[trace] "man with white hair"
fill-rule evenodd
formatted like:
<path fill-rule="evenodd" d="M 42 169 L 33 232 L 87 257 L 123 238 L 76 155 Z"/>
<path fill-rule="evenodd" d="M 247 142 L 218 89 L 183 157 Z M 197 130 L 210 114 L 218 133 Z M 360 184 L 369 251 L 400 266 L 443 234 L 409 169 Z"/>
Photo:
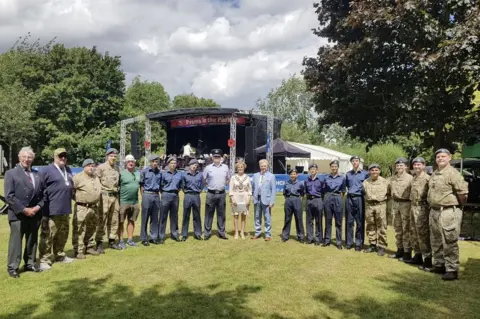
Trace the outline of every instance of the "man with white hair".
<path fill-rule="evenodd" d="M 264 217 L 265 241 L 271 241 L 271 211 L 274 207 L 276 195 L 276 182 L 275 175 L 267 171 L 269 163 L 265 158 L 259 161 L 260 172 L 255 174 L 254 175 L 252 180 L 253 194 L 253 200 L 255 213 L 254 217 L 255 223 L 255 235 L 251 239 L 259 239 L 262 231 L 262 214 Z"/>
<path fill-rule="evenodd" d="M 26 241 L 24 258 L 24 271 L 28 271 L 37 272 L 38 270 L 35 265 L 38 235 L 38 231 L 42 215 L 41 210 L 44 204 L 43 197 L 43 190 L 39 176 L 37 171 L 30 167 L 35 157 L 33 150 L 29 147 L 23 147 L 18 154 L 19 159 L 19 163 L 16 167 L 9 170 L 5 173 L 4 185 L 6 202 L 9 206 L 8 211 L 9 224 L 11 229 L 8 250 L 8 264 L 7 268 L 9 275 L 13 278 L 19 278 L 19 273 L 18 269 L 22 258 L 22 240 L 25 235 Z"/>
<path fill-rule="evenodd" d="M 120 238 L 119 247 L 124 250 L 126 247 L 123 241 L 124 221 L 128 220 L 127 229 L 127 237 L 128 235 L 127 245 L 133 247 L 139 246 L 133 241 L 133 235 L 136 221 L 138 217 L 140 210 L 138 202 L 138 195 L 140 187 L 140 173 L 135 170 L 136 165 L 136 161 L 133 155 L 130 154 L 125 157 L 126 167 L 120 174 L 120 207 L 119 230 L 119 240 Z"/>

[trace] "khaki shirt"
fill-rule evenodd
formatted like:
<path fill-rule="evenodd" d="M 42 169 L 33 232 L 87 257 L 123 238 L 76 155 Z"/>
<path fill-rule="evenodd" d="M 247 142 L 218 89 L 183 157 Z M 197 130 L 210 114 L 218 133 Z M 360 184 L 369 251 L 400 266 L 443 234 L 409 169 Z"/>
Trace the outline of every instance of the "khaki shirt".
<path fill-rule="evenodd" d="M 97 175 L 100 181 L 102 187 L 102 191 L 111 192 L 118 192 L 119 188 L 119 182 L 120 172 L 117 166 L 112 167 L 107 163 L 103 163 L 97 167 Z"/>
<path fill-rule="evenodd" d="M 422 172 L 419 176 L 415 175 L 413 178 L 411 185 L 410 199 L 412 202 L 412 204 L 417 204 L 423 201 L 427 200 L 428 189 L 428 185 L 430 178 L 430 176 L 424 172 Z"/>
<path fill-rule="evenodd" d="M 410 200 L 411 184 L 413 178 L 410 174 L 406 173 L 405 173 L 400 176 L 398 175 L 392 176 L 391 181 L 390 179 L 391 187 L 391 194 L 394 200 L 396 199 L 405 200 Z"/>
<path fill-rule="evenodd" d="M 84 172 L 80 172 L 82 173 L 76 174 L 73 178 L 75 193 L 75 201 L 79 203 L 94 204 L 100 201 L 101 193 L 101 185 L 98 177 L 94 176 L 90 176 Z"/>
<path fill-rule="evenodd" d="M 456 195 L 464 195 L 468 194 L 468 184 L 460 173 L 456 169 L 449 165 L 441 170 L 435 170 L 429 180 L 429 187 L 427 199 L 429 204 L 434 207 L 443 206 L 450 206 L 459 205 L 458 199 Z"/>
<path fill-rule="evenodd" d="M 380 176 L 374 182 L 371 177 L 370 177 L 363 182 L 363 188 L 365 195 L 365 201 L 386 201 L 390 191 L 390 185 L 389 181 L 384 178 Z"/>

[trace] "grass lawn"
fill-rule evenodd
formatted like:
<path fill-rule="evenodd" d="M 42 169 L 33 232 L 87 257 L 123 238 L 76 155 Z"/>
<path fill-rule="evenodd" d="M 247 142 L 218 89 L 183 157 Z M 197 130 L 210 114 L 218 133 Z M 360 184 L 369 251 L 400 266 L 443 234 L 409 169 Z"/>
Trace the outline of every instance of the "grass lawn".
<path fill-rule="evenodd" d="M 23 272 L 18 280 L 11 279 L 6 273 L 6 262 L 9 231 L 7 216 L 0 216 L 0 263 L 4 268 L 0 275 L 1 318 L 206 318 L 480 318 L 480 242 L 460 242 L 461 263 L 460 280 L 455 282 L 443 282 L 438 275 L 421 272 L 413 267 L 385 257 L 343 250 L 339 251 L 333 247 L 323 248 L 311 245 L 302 245 L 293 240 L 282 243 L 279 236 L 283 223 L 283 198 L 278 196 L 273 215 L 273 241 L 234 240 L 230 231 L 230 241 L 221 241 L 216 236 L 207 242 L 194 241 L 192 237 L 186 242 L 178 243 L 167 240 L 165 245 L 133 248 L 122 251 L 107 250 L 105 255 L 63 265 L 56 264 L 51 271 L 37 274 Z M 391 251 L 395 250 L 393 233 L 390 226 L 388 236 Z M 251 235 L 253 228 L 253 216 L 249 215 L 247 226 Z M 227 229 L 232 230 L 232 217 L 227 215 Z M 72 256 L 71 237 L 67 246 L 67 253 Z M 0 193 L 3 193 L 3 181 L 0 181 Z"/>

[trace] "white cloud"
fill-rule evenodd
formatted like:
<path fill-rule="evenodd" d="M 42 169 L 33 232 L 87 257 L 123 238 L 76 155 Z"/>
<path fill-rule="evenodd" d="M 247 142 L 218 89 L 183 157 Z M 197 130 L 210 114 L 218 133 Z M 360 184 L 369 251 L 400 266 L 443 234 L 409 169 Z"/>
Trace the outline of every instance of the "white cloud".
<path fill-rule="evenodd" d="M 248 108 L 253 107 L 256 100 L 264 95 L 273 87 L 278 86 L 282 79 L 300 71 L 303 57 L 314 55 L 320 42 L 310 31 L 318 25 L 311 0 L 238 0 L 234 1 L 206 0 L 0 0 L 0 50 L 8 49 L 18 37 L 30 32 L 33 38 L 41 38 L 46 42 L 56 36 L 58 41 L 68 46 L 96 46 L 100 49 L 122 57 L 123 68 L 127 75 L 128 81 L 137 74 L 145 79 L 160 81 L 172 96 L 181 93 L 188 92 L 215 99 L 225 106 Z"/>

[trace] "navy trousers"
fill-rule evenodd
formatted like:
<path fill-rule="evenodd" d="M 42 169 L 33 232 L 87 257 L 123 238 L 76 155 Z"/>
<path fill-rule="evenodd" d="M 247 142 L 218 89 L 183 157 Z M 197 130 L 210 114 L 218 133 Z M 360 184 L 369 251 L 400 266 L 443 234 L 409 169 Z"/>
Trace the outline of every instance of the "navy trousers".
<path fill-rule="evenodd" d="M 363 196 L 359 195 L 351 195 L 347 195 L 346 208 L 346 247 L 353 247 L 353 228 L 356 223 L 355 234 L 355 247 L 363 247 L 364 241 L 364 200 Z"/>
<path fill-rule="evenodd" d="M 296 231 L 297 237 L 299 241 L 304 241 L 304 230 L 302 214 L 302 201 L 301 197 L 286 197 L 284 207 L 285 219 L 284 226 L 282 230 L 282 239 L 287 240 L 289 239 L 292 220 L 292 215 L 295 220 Z"/>
<path fill-rule="evenodd" d="M 216 209 L 217 215 L 217 227 L 219 236 L 226 236 L 225 231 L 225 218 L 226 204 L 225 193 L 219 194 L 207 193 L 205 207 L 204 230 L 204 236 L 207 237 L 211 236 L 212 227 L 214 215 Z"/>
<path fill-rule="evenodd" d="M 342 223 L 343 215 L 342 198 L 341 194 L 330 193 L 326 195 L 324 200 L 325 216 L 326 225 L 325 228 L 325 243 L 327 244 L 331 243 L 332 223 L 333 218 L 335 218 L 336 238 L 336 245 L 338 246 L 342 244 Z"/>
<path fill-rule="evenodd" d="M 193 227 L 195 236 L 199 237 L 202 235 L 200 210 L 201 204 L 200 195 L 195 193 L 185 193 L 183 205 L 184 208 L 183 212 L 182 235 L 184 237 L 188 237 L 188 233 L 191 213 L 193 212 Z"/>
<path fill-rule="evenodd" d="M 162 197 L 160 212 L 159 235 L 160 240 L 164 240 L 166 231 L 167 218 L 170 217 L 170 230 L 172 239 L 178 239 L 178 216 L 179 198 L 177 193 L 173 193 L 163 192 Z"/>
<path fill-rule="evenodd" d="M 317 243 L 323 243 L 323 229 L 322 225 L 323 215 L 323 202 L 321 198 L 314 198 L 312 199 L 307 199 L 306 212 L 306 222 L 307 242 L 315 241 Z"/>
<path fill-rule="evenodd" d="M 148 241 L 147 228 L 148 223 L 150 220 L 150 239 L 154 240 L 158 239 L 158 233 L 160 202 L 160 198 L 158 194 L 152 194 L 144 193 L 142 197 L 142 217 L 141 224 L 140 241 Z"/>

